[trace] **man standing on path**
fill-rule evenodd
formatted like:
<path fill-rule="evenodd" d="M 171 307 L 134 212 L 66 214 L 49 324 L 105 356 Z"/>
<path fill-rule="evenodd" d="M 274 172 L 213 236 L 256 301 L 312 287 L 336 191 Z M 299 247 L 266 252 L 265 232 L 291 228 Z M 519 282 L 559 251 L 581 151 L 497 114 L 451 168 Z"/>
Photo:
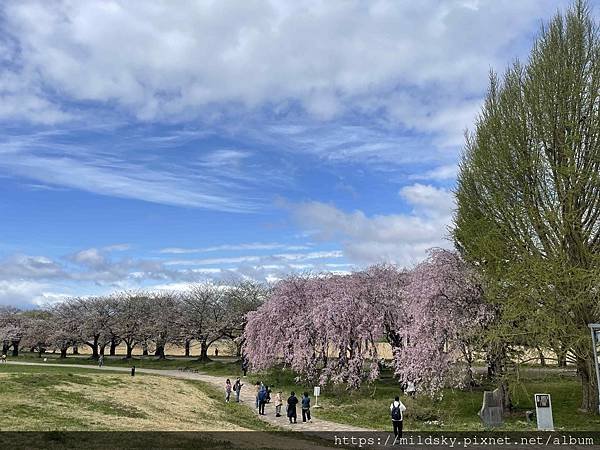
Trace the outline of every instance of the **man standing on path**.
<path fill-rule="evenodd" d="M 310 398 L 308 392 L 304 392 L 302 399 L 302 421 L 305 422 L 308 420 L 308 422 L 311 422 L 310 405 Z"/>
<path fill-rule="evenodd" d="M 240 401 L 240 395 L 241 389 L 243 385 L 240 380 L 240 377 L 237 377 L 236 381 L 234 383 L 233 389 L 235 393 L 236 397 L 236 402 L 239 403 Z"/>
<path fill-rule="evenodd" d="M 292 391 L 290 396 L 287 401 L 287 415 L 289 419 L 289 423 L 297 423 L 297 418 L 296 405 L 298 404 L 298 400 L 293 391 Z M 292 421 L 293 418 L 293 422 Z"/>
<path fill-rule="evenodd" d="M 395 441 L 402 437 L 403 421 L 403 413 L 406 409 L 405 405 L 400 401 L 399 396 L 396 396 L 390 407 L 390 411 L 393 428 L 394 433 L 395 437 Z"/>
<path fill-rule="evenodd" d="M 100 355 L 98 359 L 98 365 L 100 368 L 103 367 L 104 359 L 104 355 Z"/>
<path fill-rule="evenodd" d="M 261 387 L 258 394 L 259 410 L 259 415 L 265 415 L 265 406 L 267 402 L 267 391 L 265 386 L 261 384 Z"/>

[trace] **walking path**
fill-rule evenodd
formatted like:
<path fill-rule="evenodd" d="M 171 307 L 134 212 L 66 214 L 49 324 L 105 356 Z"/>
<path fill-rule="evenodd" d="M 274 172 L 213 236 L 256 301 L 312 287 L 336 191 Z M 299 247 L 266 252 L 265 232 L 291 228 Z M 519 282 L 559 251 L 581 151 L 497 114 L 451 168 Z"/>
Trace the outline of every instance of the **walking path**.
<path fill-rule="evenodd" d="M 304 433 L 333 432 L 371 432 L 377 430 L 356 427 L 349 425 L 336 423 L 320 419 L 314 417 L 315 410 L 311 407 L 312 423 L 302 423 L 301 416 L 301 407 L 297 408 L 299 419 L 297 424 L 290 424 L 285 413 L 285 402 L 288 396 L 285 396 L 282 411 L 282 417 L 275 417 L 275 408 L 273 403 L 268 403 L 265 408 L 265 416 L 256 416 L 260 419 L 273 425 L 288 430 L 299 431 Z M 204 373 L 198 373 L 180 370 L 136 368 L 136 373 L 141 373 L 202 381 L 212 385 L 224 393 L 224 384 L 226 377 L 209 375 Z M 109 371 L 130 372 L 130 368 L 107 366 L 101 368 L 93 365 L 77 364 L 61 364 L 7 361 L 7 364 L 38 366 L 50 366 L 72 368 L 79 368 Z M 255 387 L 246 381 L 241 391 L 240 401 L 249 407 L 255 409 Z M 231 399 L 235 402 L 235 393 L 232 391 Z M 232 383 L 236 379 L 230 377 Z"/>

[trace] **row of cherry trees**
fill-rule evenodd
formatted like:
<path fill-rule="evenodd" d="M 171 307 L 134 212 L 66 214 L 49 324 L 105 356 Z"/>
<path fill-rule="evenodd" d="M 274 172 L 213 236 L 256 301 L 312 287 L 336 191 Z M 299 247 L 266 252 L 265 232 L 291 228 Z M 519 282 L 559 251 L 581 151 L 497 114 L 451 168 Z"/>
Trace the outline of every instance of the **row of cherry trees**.
<path fill-rule="evenodd" d="M 126 357 L 131 358 L 134 347 L 141 346 L 145 355 L 152 349 L 159 358 L 165 358 L 165 345 L 171 344 L 184 346 L 188 356 L 191 341 L 200 342 L 200 359 L 206 359 L 208 347 L 217 340 L 228 338 L 240 348 L 246 313 L 257 308 L 264 300 L 267 294 L 267 288 L 257 283 L 243 282 L 233 286 L 221 286 L 209 283 L 191 285 L 185 292 L 120 292 L 107 296 L 79 298 L 71 298 L 43 309 L 31 311 L 20 311 L 14 308 L 0 308 L 0 338 L 5 355 L 10 349 L 16 357 L 20 348 L 36 349 L 40 354 L 47 350 L 57 350 L 65 358 L 70 347 L 89 346 L 94 359 L 108 351 L 110 355 L 115 355 L 118 344 L 126 347 Z"/>
<path fill-rule="evenodd" d="M 283 363 L 305 379 L 326 383 L 344 383 L 356 389 L 365 380 L 373 380 L 379 376 L 380 360 L 377 343 L 385 340 L 392 346 L 395 374 L 401 382 L 416 381 L 420 389 L 434 394 L 447 383 L 458 385 L 469 380 L 473 348 L 478 335 L 493 317 L 483 300 L 483 292 L 479 278 L 455 253 L 440 249 L 430 251 L 429 257 L 409 272 L 396 267 L 380 265 L 348 275 L 292 276 L 277 283 L 267 301 L 249 315 L 244 334 L 245 339 L 244 350 L 252 367 L 261 370 Z"/>

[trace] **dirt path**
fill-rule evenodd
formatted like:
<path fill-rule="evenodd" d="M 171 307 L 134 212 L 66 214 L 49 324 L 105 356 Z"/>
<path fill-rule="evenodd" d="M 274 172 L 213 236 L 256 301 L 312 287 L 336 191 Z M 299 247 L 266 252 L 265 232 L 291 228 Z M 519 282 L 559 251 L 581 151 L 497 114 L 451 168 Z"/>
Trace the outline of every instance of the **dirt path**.
<path fill-rule="evenodd" d="M 287 430 L 299 431 L 305 433 L 330 432 L 371 432 L 377 430 L 355 427 L 350 425 L 340 424 L 316 418 L 313 416 L 312 423 L 302 423 L 300 408 L 297 408 L 299 417 L 298 424 L 290 424 L 285 414 L 285 404 L 282 408 L 282 417 L 275 417 L 275 406 L 270 402 L 265 408 L 265 416 L 257 416 L 262 420 L 271 424 Z M 227 377 L 177 370 L 166 370 L 142 368 L 136 368 L 136 373 L 141 373 L 172 377 L 182 379 L 199 380 L 210 384 L 222 391 L 224 397 L 224 382 Z M 104 371 L 130 372 L 130 368 L 107 366 L 101 368 L 93 365 L 77 364 L 62 364 L 7 361 L 7 364 L 38 366 L 47 366 L 80 368 Z M 255 388 L 247 381 L 241 391 L 240 401 L 256 411 L 255 404 Z M 232 391 L 232 402 L 236 398 Z M 248 378 L 242 378 L 243 383 Z M 230 377 L 233 383 L 235 378 Z"/>

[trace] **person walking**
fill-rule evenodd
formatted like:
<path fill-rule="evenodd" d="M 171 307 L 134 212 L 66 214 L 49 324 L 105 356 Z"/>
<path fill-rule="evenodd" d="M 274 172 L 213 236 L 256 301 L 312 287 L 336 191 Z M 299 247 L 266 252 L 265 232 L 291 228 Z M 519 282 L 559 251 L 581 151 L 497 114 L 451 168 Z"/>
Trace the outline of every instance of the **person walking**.
<path fill-rule="evenodd" d="M 256 391 L 255 394 L 255 406 L 257 410 L 259 407 L 259 395 L 261 383 L 260 382 L 256 382 L 255 387 Z"/>
<path fill-rule="evenodd" d="M 259 415 L 265 415 L 265 406 L 267 402 L 267 390 L 265 386 L 261 384 L 261 387 L 258 394 L 259 410 Z"/>
<path fill-rule="evenodd" d="M 243 376 L 246 377 L 248 368 L 248 360 L 245 356 L 242 360 L 242 365 L 241 367 L 243 372 Z"/>
<path fill-rule="evenodd" d="M 295 397 L 295 392 L 292 391 L 290 396 L 287 401 L 287 417 L 289 418 L 289 422 L 294 424 L 297 423 L 297 419 L 296 406 L 298 404 L 298 400 L 296 396 Z"/>
<path fill-rule="evenodd" d="M 302 421 L 305 422 L 308 420 L 308 422 L 311 422 L 310 405 L 310 398 L 308 392 L 304 392 L 303 394 L 302 403 Z"/>
<path fill-rule="evenodd" d="M 98 359 L 98 365 L 100 368 L 103 367 L 104 359 L 104 355 L 100 355 Z"/>
<path fill-rule="evenodd" d="M 275 401 L 274 406 L 275 404 L 276 417 L 281 417 L 281 408 L 283 403 L 282 400 L 282 392 L 280 391 L 278 391 L 275 397 Z"/>
<path fill-rule="evenodd" d="M 399 396 L 396 396 L 395 399 L 390 406 L 390 411 L 393 428 L 395 439 L 402 438 L 403 422 L 403 413 L 406 409 L 405 405 L 401 402 Z"/>
<path fill-rule="evenodd" d="M 240 403 L 240 395 L 241 389 L 243 385 L 241 382 L 239 377 L 238 376 L 235 382 L 234 381 L 233 389 L 235 393 L 236 397 L 236 402 Z"/>
<path fill-rule="evenodd" d="M 266 386 L 266 397 L 265 399 L 266 403 L 270 403 L 271 401 L 271 392 L 272 392 L 269 386 Z"/>
<path fill-rule="evenodd" d="M 226 403 L 229 403 L 232 389 L 232 385 L 231 384 L 230 379 L 227 379 L 225 385 L 225 394 L 226 392 L 225 399 Z"/>
<path fill-rule="evenodd" d="M 214 354 L 215 357 L 219 357 L 218 356 L 219 351 L 217 347 L 215 347 Z"/>

